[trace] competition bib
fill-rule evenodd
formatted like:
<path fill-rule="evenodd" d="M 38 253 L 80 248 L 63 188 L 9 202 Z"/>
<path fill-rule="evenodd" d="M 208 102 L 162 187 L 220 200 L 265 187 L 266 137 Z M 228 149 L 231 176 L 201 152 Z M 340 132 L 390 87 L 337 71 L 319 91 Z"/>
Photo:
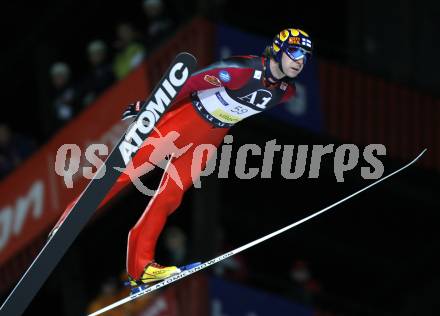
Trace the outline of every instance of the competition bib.
<path fill-rule="evenodd" d="M 253 94 L 243 96 L 243 103 L 238 102 L 230 97 L 227 93 L 224 87 L 220 87 L 197 92 L 198 97 L 204 108 L 208 113 L 223 123 L 234 124 L 248 117 L 262 112 L 265 108 L 265 103 L 270 101 L 271 96 L 266 96 L 266 100 L 263 96 L 262 102 L 254 104 L 254 106 L 251 106 L 252 101 L 256 102 L 258 91 Z M 248 106 L 246 102 L 251 102 Z"/>

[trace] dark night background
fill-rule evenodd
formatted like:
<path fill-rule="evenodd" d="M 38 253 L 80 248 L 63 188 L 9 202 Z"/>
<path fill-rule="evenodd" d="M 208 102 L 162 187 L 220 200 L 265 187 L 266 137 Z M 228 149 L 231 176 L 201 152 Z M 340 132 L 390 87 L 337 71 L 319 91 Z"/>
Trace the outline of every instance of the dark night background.
<path fill-rule="evenodd" d="M 438 194 L 440 179 L 438 171 L 416 165 L 373 189 L 336 208 L 323 216 L 242 253 L 247 275 L 236 281 L 308 305 L 317 306 L 323 315 L 438 315 L 440 309 L 438 298 L 440 279 L 438 253 L 440 249 L 438 224 L 440 219 Z M 439 97 L 440 46 L 438 42 L 440 3 L 433 1 L 342 1 L 328 2 L 286 1 L 268 2 L 217 0 L 211 1 L 167 1 L 166 5 L 176 29 L 196 16 L 203 16 L 214 22 L 226 24 L 251 33 L 271 38 L 282 29 L 293 26 L 306 30 L 314 40 L 315 48 L 314 58 L 327 60 L 418 91 L 435 98 Z M 52 136 L 47 126 L 51 92 L 49 68 L 56 61 L 63 61 L 71 65 L 73 81 L 80 81 L 87 69 L 86 46 L 92 40 L 100 38 L 110 45 L 114 42 L 117 22 L 130 21 L 142 32 L 146 24 L 141 1 L 86 1 L 61 0 L 37 2 L 9 2 L 2 5 L 2 47 L 0 54 L 1 99 L 3 103 L 0 122 L 8 125 L 13 131 L 33 138 L 36 147 L 43 146 Z M 189 189 L 181 208 L 170 217 L 170 225 L 180 226 L 186 234 L 191 248 L 189 258 L 203 260 L 237 247 L 291 223 L 338 200 L 370 183 L 360 176 L 360 165 L 348 174 L 344 183 L 337 183 L 333 173 L 333 160 L 329 157 L 323 161 L 319 178 L 287 181 L 281 177 L 279 168 L 273 170 L 274 178 L 248 180 L 207 178 L 202 190 Z M 109 206 L 107 212 L 89 225 L 78 238 L 28 309 L 26 315 L 79 315 L 100 290 L 100 285 L 111 276 L 118 277 L 125 265 L 126 235 L 146 205 L 145 197 L 131 188 Z M 243 143 L 254 143 L 264 147 L 265 142 L 275 138 L 279 144 L 342 144 L 343 140 L 254 116 L 234 127 L 230 133 L 241 136 L 232 144 L 236 150 Z M 293 288 L 289 272 L 295 260 L 306 262 L 318 291 L 312 290 L 310 296 L 299 295 Z M 402 166 L 407 160 L 385 157 L 385 175 Z M 212 248 L 219 241 L 207 236 L 213 227 L 222 232 L 224 248 Z M 199 212 L 206 206 L 216 203 L 207 223 L 207 215 Z M 156 184 L 161 174 L 152 173 L 144 180 Z M 261 163 L 257 157 L 249 160 L 250 166 Z M 281 157 L 276 157 L 274 166 L 280 166 Z M 0 295 L 6 298 L 8 290 Z M 418 151 L 408 155 L 415 157 Z"/>

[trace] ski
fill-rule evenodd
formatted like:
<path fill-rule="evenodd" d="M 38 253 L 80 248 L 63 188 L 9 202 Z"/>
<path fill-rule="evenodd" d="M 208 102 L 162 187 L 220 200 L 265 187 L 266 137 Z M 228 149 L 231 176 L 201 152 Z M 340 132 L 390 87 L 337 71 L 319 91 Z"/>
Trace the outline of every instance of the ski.
<path fill-rule="evenodd" d="M 80 232 L 87 223 L 99 205 L 136 152 L 154 128 L 157 123 L 168 109 L 175 97 L 196 68 L 196 58 L 188 53 L 180 53 L 176 57 L 149 97 L 143 104 L 133 123 L 127 130 L 111 153 L 82 193 L 76 204 L 55 233 L 47 242 L 18 283 L 4 302 L 0 309 L 0 316 L 18 316 L 22 314 Z"/>
<path fill-rule="evenodd" d="M 87 316 L 96 316 L 108 311 L 119 306 L 134 300 L 146 294 L 150 293 L 177 281 L 217 263 L 221 261 L 237 254 L 260 243 L 295 227 L 316 217 L 368 189 L 393 176 L 413 164 L 425 153 L 427 149 L 424 149 L 416 158 L 399 169 L 386 176 L 381 178 L 361 189 L 323 209 L 316 212 L 304 218 L 276 231 L 224 254 L 201 264 L 198 264 L 194 266 L 151 286 L 147 287 L 141 288 L 130 295 L 129 296 L 114 303 Z"/>

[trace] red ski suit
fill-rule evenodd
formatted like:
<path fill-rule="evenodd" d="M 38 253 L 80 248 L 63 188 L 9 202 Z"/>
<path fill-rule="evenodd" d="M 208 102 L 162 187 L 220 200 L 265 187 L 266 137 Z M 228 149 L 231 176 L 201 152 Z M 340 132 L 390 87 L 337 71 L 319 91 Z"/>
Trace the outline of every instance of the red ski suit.
<path fill-rule="evenodd" d="M 175 211 L 181 203 L 184 193 L 192 184 L 193 178 L 197 176 L 191 168 L 194 151 L 199 144 L 211 144 L 218 147 L 231 126 L 241 120 L 287 100 L 295 94 L 295 86 L 292 80 L 283 80 L 275 84 L 269 85 L 265 78 L 269 60 L 264 57 L 252 56 L 230 58 L 216 63 L 196 73 L 190 77 L 176 98 L 169 110 L 158 123 L 157 130 L 152 132 L 144 145 L 151 139 L 156 138 L 160 141 L 152 145 L 142 146 L 132 160 L 134 167 L 139 167 L 147 161 L 155 166 L 159 165 L 160 161 L 153 161 L 150 156 L 154 152 L 167 149 L 161 148 L 163 137 L 171 132 L 177 132 L 180 136 L 173 141 L 176 148 L 182 148 L 192 143 L 188 150 L 179 156 L 173 157 L 170 162 L 178 173 L 182 188 L 170 177 L 163 176 L 160 186 L 167 184 L 153 196 L 139 220 L 129 232 L 127 250 L 127 271 L 130 276 L 136 279 L 140 277 L 146 265 L 154 259 L 156 243 L 169 215 Z M 126 174 L 122 174 L 100 205 L 101 207 L 131 182 L 130 177 Z M 76 199 L 70 203 L 57 224 L 61 224 L 76 202 Z M 198 170 L 203 170 L 212 153 L 207 152 Z"/>

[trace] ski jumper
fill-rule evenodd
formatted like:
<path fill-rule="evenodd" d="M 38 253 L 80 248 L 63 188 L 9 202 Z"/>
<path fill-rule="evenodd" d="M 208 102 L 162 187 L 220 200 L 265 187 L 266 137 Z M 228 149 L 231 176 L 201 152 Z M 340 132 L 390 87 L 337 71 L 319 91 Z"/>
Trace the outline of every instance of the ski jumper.
<path fill-rule="evenodd" d="M 160 186 L 163 190 L 157 190 L 139 220 L 129 232 L 127 248 L 127 272 L 132 278 L 137 279 L 141 276 L 146 265 L 154 259 L 156 243 L 169 215 L 175 211 L 179 206 L 186 190 L 191 187 L 194 174 L 191 169 L 194 151 L 199 144 L 211 144 L 218 147 L 231 126 L 248 117 L 257 114 L 278 104 L 286 101 L 295 94 L 295 86 L 292 79 L 279 80 L 276 84 L 270 84 L 266 79 L 269 66 L 269 58 L 254 56 L 240 56 L 223 60 L 197 72 L 188 79 L 169 110 L 158 123 L 157 130 L 153 131 L 132 159 L 134 168 L 125 172 L 135 174 L 135 169 L 147 161 L 156 167 L 162 163 L 157 156 L 151 154 L 168 148 L 162 148 L 161 138 L 171 132 L 179 132 L 179 137 L 174 140 L 174 146 L 180 149 L 187 146 L 189 149 L 172 158 L 169 163 L 178 173 L 181 182 L 181 186 L 170 177 L 162 177 Z M 122 174 L 100 205 L 100 208 L 125 187 L 131 183 L 130 177 L 126 174 Z M 56 227 L 61 224 L 75 204 L 75 199 L 69 205 L 58 222 Z M 202 159 L 202 164 L 198 170 L 203 170 L 210 157 L 209 153 Z M 149 139 L 157 138 L 160 142 L 145 145 Z"/>

